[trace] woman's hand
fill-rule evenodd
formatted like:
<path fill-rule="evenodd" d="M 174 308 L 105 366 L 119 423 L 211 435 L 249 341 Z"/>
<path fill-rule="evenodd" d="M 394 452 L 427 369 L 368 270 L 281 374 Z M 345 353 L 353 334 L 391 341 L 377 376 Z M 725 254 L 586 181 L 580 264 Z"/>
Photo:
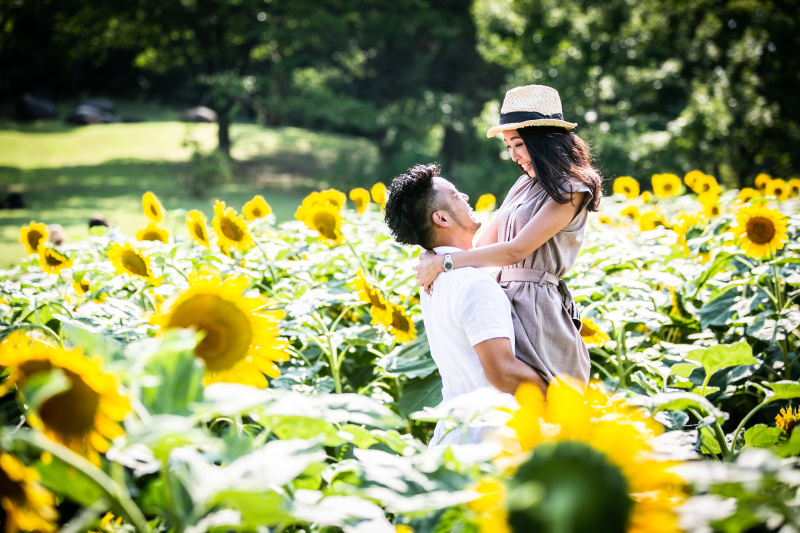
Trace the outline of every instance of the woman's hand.
<path fill-rule="evenodd" d="M 428 295 L 431 295 L 433 282 L 444 269 L 444 255 L 438 255 L 431 251 L 427 251 L 419 255 L 419 263 L 412 268 L 417 271 L 416 278 L 420 287 L 422 287 Z"/>

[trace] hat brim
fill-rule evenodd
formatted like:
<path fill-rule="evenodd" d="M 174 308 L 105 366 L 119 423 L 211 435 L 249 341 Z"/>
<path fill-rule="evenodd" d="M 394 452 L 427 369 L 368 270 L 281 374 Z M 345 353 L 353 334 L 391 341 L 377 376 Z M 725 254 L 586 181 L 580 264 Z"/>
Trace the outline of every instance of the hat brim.
<path fill-rule="evenodd" d="M 539 119 L 516 123 L 511 123 L 493 127 L 487 131 L 487 137 L 491 138 L 504 131 L 520 129 L 520 128 L 532 126 L 551 126 L 562 127 L 569 130 L 575 128 L 578 124 L 555 119 Z"/>

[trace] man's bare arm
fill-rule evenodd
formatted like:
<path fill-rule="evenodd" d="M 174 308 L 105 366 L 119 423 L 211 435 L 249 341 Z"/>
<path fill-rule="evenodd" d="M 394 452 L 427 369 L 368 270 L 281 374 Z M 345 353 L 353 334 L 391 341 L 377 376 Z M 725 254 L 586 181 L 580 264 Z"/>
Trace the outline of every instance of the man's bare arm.
<path fill-rule="evenodd" d="M 544 395 L 547 389 L 547 384 L 541 376 L 529 366 L 515 357 L 513 353 L 510 339 L 503 337 L 486 340 L 473 346 L 479 356 L 485 373 L 490 383 L 499 390 L 513 394 L 522 382 L 531 382 L 537 385 Z"/>

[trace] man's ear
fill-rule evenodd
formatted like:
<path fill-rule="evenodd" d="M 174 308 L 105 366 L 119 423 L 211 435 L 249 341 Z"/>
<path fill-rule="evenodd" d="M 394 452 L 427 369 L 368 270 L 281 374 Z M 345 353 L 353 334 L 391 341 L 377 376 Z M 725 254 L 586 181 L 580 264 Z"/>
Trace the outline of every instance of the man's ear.
<path fill-rule="evenodd" d="M 433 223 L 437 226 L 446 228 L 451 226 L 452 222 L 449 215 L 446 211 L 440 210 L 436 210 L 432 215 L 432 219 Z"/>

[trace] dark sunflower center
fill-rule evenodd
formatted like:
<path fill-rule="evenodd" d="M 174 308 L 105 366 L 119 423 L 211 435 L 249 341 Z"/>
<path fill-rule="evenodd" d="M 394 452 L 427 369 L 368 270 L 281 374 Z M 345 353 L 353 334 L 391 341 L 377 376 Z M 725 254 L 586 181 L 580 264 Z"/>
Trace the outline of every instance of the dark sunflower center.
<path fill-rule="evenodd" d="M 570 441 L 538 446 L 529 460 L 520 467 L 512 481 L 508 499 L 510 509 L 509 524 L 515 533 L 527 533 L 532 531 L 613 533 L 626 532 L 634 502 L 629 496 L 627 481 L 619 468 L 611 464 L 602 453 L 583 443 Z M 537 503 L 531 504 L 525 494 L 544 489 L 543 499 Z"/>
<path fill-rule="evenodd" d="M 54 267 L 62 265 L 64 263 L 63 259 L 56 254 L 50 251 L 45 251 L 45 260 L 48 265 Z"/>
<path fill-rule="evenodd" d="M 87 280 L 81 280 L 79 284 L 80 288 L 85 292 L 88 292 L 89 288 L 89 284 Z"/>
<path fill-rule="evenodd" d="M 253 207 L 252 213 L 254 217 L 258 218 L 262 217 L 262 212 L 260 208 L 256 207 L 254 209 Z"/>
<path fill-rule="evenodd" d="M 314 214 L 313 219 L 314 225 L 318 232 L 326 238 L 332 240 L 336 240 L 337 236 L 335 231 L 336 221 L 335 216 L 326 212 L 319 212 Z"/>
<path fill-rule="evenodd" d="M 43 237 L 43 234 L 37 230 L 30 230 L 27 234 L 27 240 L 29 245 L 33 250 L 37 249 L 39 244 Z"/>
<path fill-rule="evenodd" d="M 233 241 L 238 242 L 242 240 L 244 236 L 244 232 L 242 230 L 234 221 L 227 217 L 222 217 L 220 221 L 220 228 L 224 236 L 229 239 Z"/>
<path fill-rule="evenodd" d="M 783 195 L 784 192 L 782 188 L 778 187 L 777 186 L 774 190 L 774 192 L 776 196 L 780 196 Z"/>
<path fill-rule="evenodd" d="M 142 257 L 138 253 L 131 251 L 123 251 L 121 258 L 122 266 L 131 273 L 140 276 L 146 277 L 149 275 L 146 263 Z"/>
<path fill-rule="evenodd" d="M 214 294 L 198 294 L 188 299 L 176 307 L 172 313 L 167 327 L 193 328 L 203 333 L 204 337 L 196 347 L 195 352 L 198 357 L 204 360 L 209 370 L 218 371 L 229 369 L 247 355 L 253 334 L 248 316 L 232 302 L 227 301 Z"/>
<path fill-rule="evenodd" d="M 631 192 L 631 189 L 627 186 L 626 185 L 623 189 L 623 191 L 627 194 Z"/>
<path fill-rule="evenodd" d="M 672 190 L 672 188 L 673 188 L 671 184 L 668 183 L 663 186 L 664 191 L 668 192 Z"/>
<path fill-rule="evenodd" d="M 152 203 L 149 205 L 149 209 L 153 217 L 158 217 L 160 213 L 159 209 L 155 203 Z"/>
<path fill-rule="evenodd" d="M 746 228 L 747 237 L 751 241 L 757 244 L 764 244 L 770 242 L 774 236 L 776 232 L 774 224 L 770 219 L 762 217 L 753 217 L 747 221 Z"/>
<path fill-rule="evenodd" d="M 206 241 L 207 239 L 204 227 L 199 223 L 195 223 L 194 226 L 194 232 L 196 236 L 199 240 Z"/>
<path fill-rule="evenodd" d="M 25 494 L 21 485 L 21 484 L 11 479 L 1 467 L 0 469 L 0 499 L 4 499 L 7 498 L 13 502 L 22 502 L 25 498 Z"/>
<path fill-rule="evenodd" d="M 148 231 L 143 235 L 143 239 L 141 240 L 152 241 L 157 241 L 164 242 L 164 240 L 162 236 L 159 232 L 152 231 Z"/>
<path fill-rule="evenodd" d="M 354 200 L 355 205 L 357 210 L 359 210 L 364 206 L 365 200 L 362 196 L 357 196 Z"/>
<path fill-rule="evenodd" d="M 392 327 L 400 331 L 406 332 L 410 332 L 410 320 L 402 314 L 400 310 L 397 309 L 393 311 L 392 322 Z"/>
<path fill-rule="evenodd" d="M 598 334 L 598 330 L 590 326 L 587 322 L 583 322 L 581 328 L 580 333 L 582 337 L 589 337 L 594 336 L 597 332 Z"/>
<path fill-rule="evenodd" d="M 47 428 L 66 436 L 79 438 L 87 434 L 94 426 L 94 419 L 98 409 L 100 398 L 97 392 L 84 382 L 81 376 L 63 368 L 64 373 L 71 383 L 71 388 L 46 400 L 39 408 L 39 415 L 43 423 Z"/>

